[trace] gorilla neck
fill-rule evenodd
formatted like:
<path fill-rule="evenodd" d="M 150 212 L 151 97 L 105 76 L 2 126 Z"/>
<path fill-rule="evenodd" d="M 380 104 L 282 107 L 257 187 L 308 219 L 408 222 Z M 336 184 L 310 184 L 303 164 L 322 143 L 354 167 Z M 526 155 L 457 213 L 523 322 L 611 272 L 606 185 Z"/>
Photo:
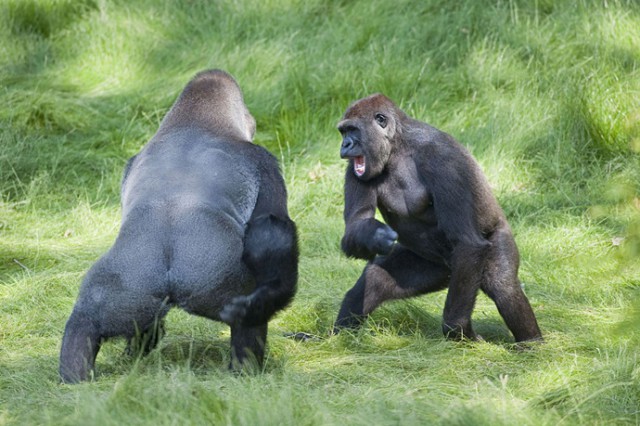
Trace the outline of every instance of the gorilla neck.
<path fill-rule="evenodd" d="M 233 102 L 219 102 L 225 104 L 224 107 L 213 102 L 208 104 L 204 102 L 191 102 L 179 100 L 171 109 L 161 124 L 157 134 L 173 131 L 177 128 L 199 128 L 211 133 L 220 138 L 225 138 L 250 142 L 252 141 L 252 136 L 242 108 Z M 229 112 L 221 114 L 214 112 L 220 110 Z"/>

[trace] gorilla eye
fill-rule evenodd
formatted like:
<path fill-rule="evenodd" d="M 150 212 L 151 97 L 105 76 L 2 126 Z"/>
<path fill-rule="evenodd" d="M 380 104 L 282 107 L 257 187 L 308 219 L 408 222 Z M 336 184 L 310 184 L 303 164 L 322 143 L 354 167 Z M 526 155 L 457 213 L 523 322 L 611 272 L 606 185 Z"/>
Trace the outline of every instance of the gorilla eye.
<path fill-rule="evenodd" d="M 385 115 L 379 113 L 375 115 L 375 119 L 379 126 L 386 129 L 387 123 L 387 119 Z"/>

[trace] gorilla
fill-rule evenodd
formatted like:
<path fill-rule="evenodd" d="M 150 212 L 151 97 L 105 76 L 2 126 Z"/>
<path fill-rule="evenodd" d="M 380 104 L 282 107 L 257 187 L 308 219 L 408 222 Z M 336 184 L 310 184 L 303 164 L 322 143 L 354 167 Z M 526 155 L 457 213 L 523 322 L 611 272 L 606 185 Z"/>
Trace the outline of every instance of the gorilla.
<path fill-rule="evenodd" d="M 66 325 L 60 355 L 60 375 L 64 383 L 89 379 L 101 344 L 107 337 L 124 336 L 129 340 L 128 351 L 148 352 L 156 345 L 163 330 L 163 319 L 171 307 L 177 306 L 190 313 L 227 323 L 231 330 L 231 368 L 262 363 L 269 319 L 290 303 L 296 291 L 298 260 L 297 230 L 288 214 L 286 189 L 277 161 L 267 150 L 252 143 L 256 124 L 246 106 L 240 89 L 234 78 L 222 70 L 208 70 L 197 74 L 187 85 L 161 123 L 156 134 L 126 165 L 121 187 L 122 213 L 121 227 L 114 245 L 89 270 L 83 281 L 76 304 Z"/>
<path fill-rule="evenodd" d="M 442 326 L 444 335 L 453 339 L 480 339 L 471 326 L 471 316 L 479 288 L 492 299 L 517 342 L 541 340 L 542 336 L 532 309 L 517 279 L 519 255 L 510 227 L 479 166 L 467 150 L 450 135 L 410 117 L 383 94 L 375 94 L 350 104 L 338 126 L 342 139 L 340 156 L 349 160 L 346 174 L 344 215 L 345 231 L 340 246 L 347 256 L 369 260 L 354 287 L 345 294 L 333 331 L 359 326 L 365 317 L 385 301 L 416 296 L 448 288 Z M 387 224 L 375 220 L 376 207 Z"/>

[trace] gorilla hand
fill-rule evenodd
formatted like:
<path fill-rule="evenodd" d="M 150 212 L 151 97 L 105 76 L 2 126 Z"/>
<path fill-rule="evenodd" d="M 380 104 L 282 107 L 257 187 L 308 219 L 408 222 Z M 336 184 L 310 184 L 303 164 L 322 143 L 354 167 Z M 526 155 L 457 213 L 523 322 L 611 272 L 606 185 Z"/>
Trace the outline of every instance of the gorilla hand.
<path fill-rule="evenodd" d="M 219 315 L 221 320 L 226 323 L 230 325 L 232 324 L 241 323 L 250 308 L 251 302 L 251 296 L 239 296 L 233 298 L 231 302 L 224 306 L 222 310 Z"/>
<path fill-rule="evenodd" d="M 371 250 L 382 255 L 386 255 L 390 253 L 399 235 L 391 228 L 387 225 L 380 223 L 378 228 L 375 230 L 372 241 L 373 245 Z"/>
<path fill-rule="evenodd" d="M 342 239 L 341 244 L 342 249 L 346 256 L 370 260 L 377 255 L 385 255 L 390 253 L 397 238 L 398 234 L 390 227 L 372 217 L 351 222 L 347 225 L 345 234 Z"/>

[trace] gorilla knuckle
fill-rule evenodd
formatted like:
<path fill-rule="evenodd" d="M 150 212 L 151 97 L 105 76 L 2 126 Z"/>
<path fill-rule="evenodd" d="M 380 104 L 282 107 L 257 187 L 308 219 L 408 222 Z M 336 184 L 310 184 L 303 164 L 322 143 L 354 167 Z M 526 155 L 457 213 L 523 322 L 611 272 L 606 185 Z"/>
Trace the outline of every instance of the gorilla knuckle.
<path fill-rule="evenodd" d="M 223 309 L 219 315 L 221 319 L 225 322 L 230 324 L 240 322 L 247 315 L 250 305 L 250 298 L 247 296 L 240 296 L 233 298 L 231 302 L 225 305 Z"/>
<path fill-rule="evenodd" d="M 388 254 L 391 250 L 395 242 L 398 237 L 398 235 L 394 230 L 387 226 L 383 225 L 374 231 L 373 241 L 376 252 L 382 254 Z"/>

